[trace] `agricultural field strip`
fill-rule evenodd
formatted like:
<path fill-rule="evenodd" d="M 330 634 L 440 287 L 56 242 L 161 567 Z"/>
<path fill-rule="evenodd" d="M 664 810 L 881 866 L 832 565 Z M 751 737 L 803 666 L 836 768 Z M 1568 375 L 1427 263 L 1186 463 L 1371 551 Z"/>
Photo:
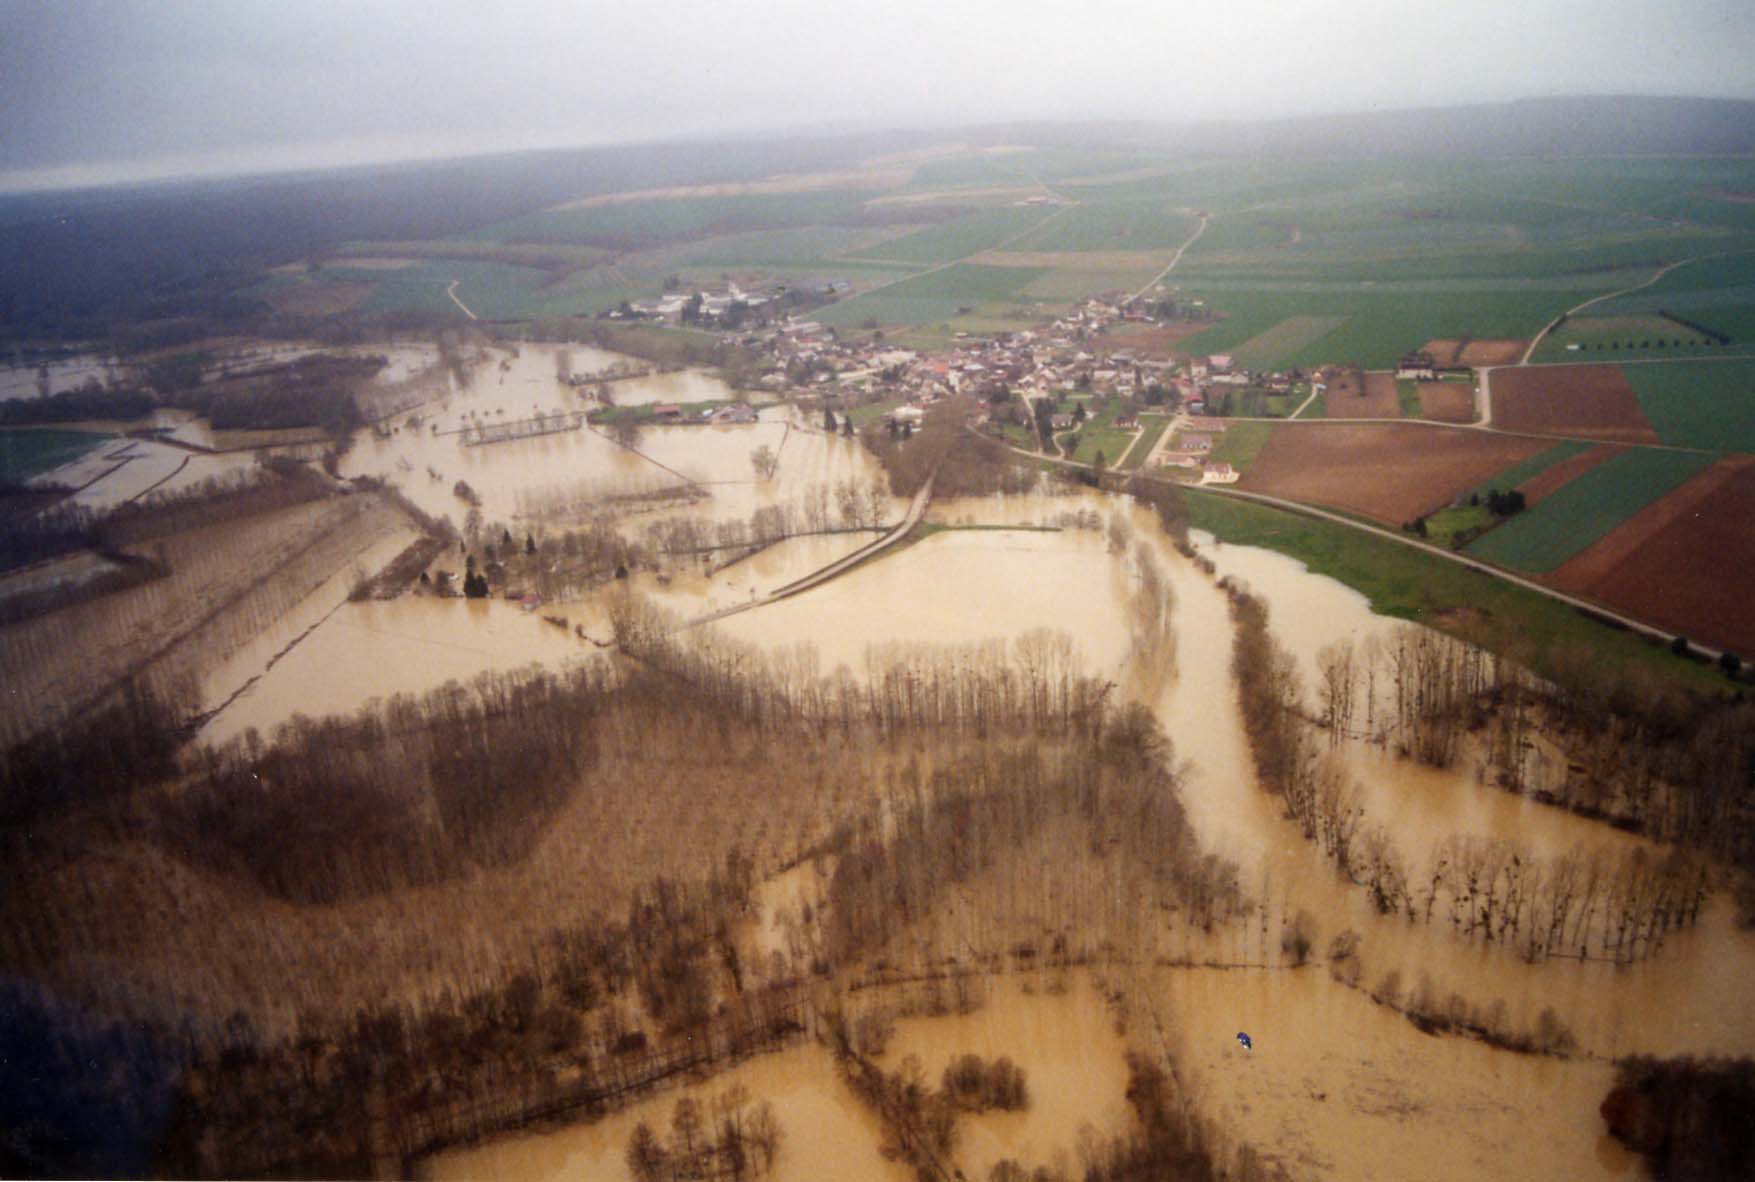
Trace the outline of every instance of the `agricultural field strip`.
<path fill-rule="evenodd" d="M 1475 556 L 1535 573 L 1548 573 L 1620 526 L 1645 506 L 1655 503 L 1713 463 L 1713 453 L 1665 451 L 1637 446 L 1585 472 L 1544 498 L 1538 505 L 1506 520 L 1467 548 Z"/>
<path fill-rule="evenodd" d="M 1551 320 L 1532 338 L 1519 363 L 1527 364 L 1543 340 L 1562 320 L 1578 314 L 1589 307 L 1602 302 L 1631 294 L 1657 284 L 1664 276 L 1680 267 L 1709 258 L 1722 257 L 1718 255 L 1703 255 L 1676 261 L 1660 267 L 1642 283 L 1594 297 L 1577 305 Z"/>
<path fill-rule="evenodd" d="M 1512 571 L 1439 546 L 1435 546 L 1403 533 L 1378 526 L 1341 513 L 1273 496 L 1220 485 L 1194 485 L 1175 482 L 1177 487 L 1187 490 L 1258 502 L 1293 513 L 1321 519 L 1366 532 L 1512 584 L 1550 599 L 1617 623 L 1639 634 L 1664 643 L 1673 640 L 1673 633 L 1617 611 L 1593 600 L 1559 591 Z M 1013 446 L 1008 449 L 1031 460 L 1073 467 L 1086 467 L 1069 459 L 1036 453 Z M 1692 640 L 1690 646 L 1710 660 L 1717 660 L 1723 652 Z"/>
<path fill-rule="evenodd" d="M 909 280 L 918 279 L 953 267 L 987 251 L 1000 251 L 1036 230 L 1072 206 L 1063 206 L 1022 231 L 997 244 L 970 251 L 956 258 L 896 278 L 859 293 L 855 299 L 875 294 L 887 288 Z"/>
<path fill-rule="evenodd" d="M 1343 514 L 1268 495 L 1225 486 L 1187 486 L 1198 492 L 1255 501 L 1295 513 L 1315 517 L 1360 530 L 1500 579 L 1553 600 L 1610 620 L 1649 638 L 1665 643 L 1673 640 L 1673 633 L 1611 609 L 1593 600 L 1559 591 L 1509 570 L 1439 546 L 1432 545 L 1405 534 L 1358 520 Z M 1722 656 L 1720 651 L 1692 641 L 1690 646 L 1712 661 Z"/>
<path fill-rule="evenodd" d="M 1603 444 L 1596 442 L 1577 440 L 1563 442 L 1530 458 L 1511 465 L 1474 490 L 1473 494 L 1485 497 L 1489 491 L 1507 491 L 1518 487 L 1545 471 L 1566 460 Z"/>
<path fill-rule="evenodd" d="M 1664 442 L 1755 454 L 1755 365 L 1743 360 L 1715 359 L 1694 361 L 1685 368 L 1657 369 L 1649 365 L 1621 371 L 1624 379 L 1631 387 L 1648 422 Z"/>
<path fill-rule="evenodd" d="M 1300 423 L 1319 423 L 1339 427 L 1351 427 L 1364 424 L 1401 425 L 1426 427 L 1444 430 L 1471 430 L 1514 437 L 1562 442 L 1581 442 L 1593 445 L 1611 442 L 1593 437 L 1560 433 L 1510 430 L 1481 423 L 1450 423 L 1426 419 L 1396 418 L 1319 418 L 1297 419 Z M 1658 442 L 1636 444 L 1639 449 L 1705 455 L 1718 455 L 1723 449 L 1674 445 Z M 1232 416 L 1233 420 L 1268 424 L 1290 421 L 1293 415 L 1285 419 L 1275 418 L 1248 419 L 1242 416 Z"/>

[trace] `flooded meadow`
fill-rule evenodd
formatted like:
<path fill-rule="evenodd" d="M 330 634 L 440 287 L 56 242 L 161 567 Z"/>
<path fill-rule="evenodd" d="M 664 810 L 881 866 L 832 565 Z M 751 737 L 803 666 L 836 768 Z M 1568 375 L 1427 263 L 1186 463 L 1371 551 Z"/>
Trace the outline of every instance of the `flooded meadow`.
<path fill-rule="evenodd" d="M 1043 969 L 994 951 L 994 940 L 1028 944 L 1054 928 L 995 936 L 978 902 L 983 881 L 962 882 L 895 943 L 942 968 L 981 975 L 980 1002 L 966 1013 L 900 1010 L 876 1064 L 936 1084 L 956 1056 L 1007 1057 L 1025 1073 L 1028 1108 L 961 1114 L 951 1163 L 970 1179 L 1008 1163 L 1076 1175 L 1099 1142 L 1138 1131 L 1128 1098 L 1129 1052 L 1173 1063 L 1201 1118 L 1296 1178 L 1619 1177 L 1639 1167 L 1604 1131 L 1597 1111 L 1619 1055 L 1755 1052 L 1755 1010 L 1743 1003 L 1755 949 L 1722 893 L 1708 898 L 1695 925 L 1669 932 L 1636 964 L 1569 950 L 1533 962 L 1508 945 L 1472 938 L 1453 915 L 1380 907 L 1259 784 L 1231 666 L 1237 626 L 1223 579 L 1259 598 L 1302 686 L 1301 710 L 1317 717 L 1326 660 L 1342 644 L 1372 660 L 1413 625 L 1375 615 L 1364 597 L 1282 555 L 1194 536 L 1180 552 L 1147 506 L 1083 491 L 937 501 L 907 540 L 807 592 L 769 597 L 864 547 L 906 511 L 900 498 L 857 492 L 885 479 L 870 453 L 785 405 L 764 406 L 753 424 L 646 426 L 633 438 L 582 425 L 503 442 L 465 445 L 471 426 L 573 415 L 596 406 L 590 388 L 561 380 L 625 360 L 586 347 L 495 346 L 461 382 L 428 349 L 400 346 L 378 378 L 401 408 L 353 436 L 338 473 L 384 480 L 426 514 L 543 541 L 594 524 L 655 538 L 654 526 L 696 518 L 703 543 L 524 602 L 451 599 L 426 589 L 386 601 L 350 599 L 349 591 L 414 536 L 386 533 L 202 679 L 208 744 L 482 675 L 607 660 L 618 606 L 630 595 L 666 610 L 678 624 L 728 612 L 691 641 L 790 662 L 814 675 L 873 679 L 888 660 L 925 649 L 993 660 L 1028 636 L 1101 684 L 1114 703 L 1144 706 L 1169 739 L 1187 819 L 1203 852 L 1231 861 L 1248 907 L 1227 922 L 1204 926 L 1172 908 L 1134 908 L 1128 948 L 1105 948 L 1101 964 Z M 768 1102 L 781 1130 L 772 1178 L 904 1179 L 910 1170 L 881 1153 L 887 1133 L 820 1043 L 806 1041 L 649 1095 L 595 1120 L 540 1128 L 441 1153 L 422 1164 L 429 1178 L 632 1178 L 628 1146 L 639 1124 L 669 1137 L 679 1098 L 707 1110 Z M 1398 753 L 1374 719 L 1396 707 L 1386 684 L 1354 689 L 1362 727 L 1327 742 L 1323 767 L 1349 790 L 1348 816 L 1423 881 L 1465 844 L 1503 848 L 1522 865 L 1661 860 L 1664 851 L 1641 837 L 1498 788 L 1485 738 L 1465 734 L 1449 767 L 1429 767 Z M 173 441 L 115 439 L 60 472 L 91 504 L 109 504 L 253 464 L 249 451 L 197 452 L 226 442 L 184 415 L 160 423 Z M 737 939 L 751 963 L 809 961 L 799 950 L 830 904 L 832 863 L 805 859 L 754 886 L 755 913 Z M 703 372 L 615 380 L 610 397 L 620 405 L 731 399 L 732 390 Z M 813 526 L 776 541 L 716 532 L 782 509 Z M 1052 836 L 1042 839 L 1039 911 L 1053 918 Z M 757 474 L 750 453 L 764 446 L 779 457 L 772 476 Z M 856 1005 L 878 1006 L 886 986 L 861 983 Z M 1134 907 L 1130 883 L 1115 883 L 1108 908 Z M 843 519 L 823 508 L 844 487 L 853 507 Z M 464 559 L 447 551 L 430 568 L 451 573 Z"/>

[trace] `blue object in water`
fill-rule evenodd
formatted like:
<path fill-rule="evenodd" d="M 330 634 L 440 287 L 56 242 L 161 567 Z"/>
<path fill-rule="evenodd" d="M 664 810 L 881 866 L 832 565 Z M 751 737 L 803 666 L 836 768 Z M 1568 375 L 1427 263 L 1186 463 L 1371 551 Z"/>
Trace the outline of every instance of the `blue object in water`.
<path fill-rule="evenodd" d="M 1236 1036 L 1238 1042 L 1242 1045 L 1245 1050 L 1252 1050 L 1252 1041 L 1249 1035 L 1243 1032 L 1239 1032 Z"/>

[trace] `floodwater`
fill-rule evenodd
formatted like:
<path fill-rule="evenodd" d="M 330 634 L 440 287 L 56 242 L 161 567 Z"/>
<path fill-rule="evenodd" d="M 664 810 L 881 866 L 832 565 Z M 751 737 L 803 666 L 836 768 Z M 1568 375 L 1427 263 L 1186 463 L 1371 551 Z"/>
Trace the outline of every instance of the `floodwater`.
<path fill-rule="evenodd" d="M 825 673 L 842 664 L 857 675 L 865 669 L 867 648 L 889 642 L 968 644 L 1015 637 L 1043 627 L 1071 634 L 1089 673 L 1110 677 L 1119 672 L 1129 653 L 1125 575 L 1108 561 L 1101 535 L 1078 531 L 1044 532 L 983 529 L 940 532 L 803 594 L 720 621 L 715 627 L 752 643 L 814 644 Z"/>
<path fill-rule="evenodd" d="M 715 626 L 752 644 L 815 646 L 822 670 L 864 671 L 868 649 L 890 642 L 969 644 L 1047 628 L 1070 635 L 1088 671 L 1151 706 L 1176 746 L 1190 821 L 1204 849 L 1234 859 L 1260 911 L 1209 938 L 1162 920 L 1146 941 L 1157 954 L 1232 968 L 1146 968 L 1132 975 L 1129 1044 L 1174 1052 L 1204 1115 L 1277 1159 L 1297 1178 L 1617 1177 L 1637 1171 L 1602 1134 L 1597 1109 L 1619 1054 L 1737 1054 L 1755 1052 L 1755 1009 L 1745 1002 L 1755 971 L 1755 935 L 1737 931 L 1723 899 L 1710 903 L 1695 929 L 1670 935 L 1657 956 L 1632 966 L 1562 960 L 1527 965 L 1506 949 L 1469 943 L 1445 925 L 1381 915 L 1256 785 L 1229 671 L 1232 627 L 1225 597 L 1209 576 L 1172 550 L 1148 513 L 1119 500 L 1083 495 L 943 502 L 928 519 L 944 528 L 805 594 L 727 618 Z M 586 405 L 556 378 L 555 347 L 524 345 L 515 358 L 496 351 L 467 390 L 398 418 L 387 439 L 361 433 L 343 473 L 384 475 L 435 515 L 464 516 L 452 484 L 468 480 L 488 521 L 515 519 L 520 492 L 614 481 L 702 480 L 714 500 L 666 511 L 736 518 L 810 485 L 876 477 L 867 453 L 774 407 L 754 426 L 649 428 L 635 453 L 588 429 L 469 449 L 434 431 Z M 379 696 L 424 690 L 483 671 L 590 658 L 595 646 L 509 603 L 416 598 L 335 606 L 331 589 L 208 680 L 209 700 L 223 700 L 267 667 L 203 734 L 216 741 L 304 713 L 350 711 Z M 932 1083 L 953 1053 L 1007 1054 L 1024 1066 L 1035 1102 L 1028 1113 L 964 1117 L 957 1164 L 973 1179 L 1008 1157 L 1030 1167 L 1075 1161 L 1081 1126 L 1103 1135 L 1128 1130 L 1121 1036 L 1109 1007 L 1083 982 L 1061 997 L 996 982 L 986 1009 L 969 1017 L 902 1020 L 886 1064 L 915 1053 Z M 1366 823 L 1382 827 L 1409 866 L 1420 866 L 1453 833 L 1503 838 L 1544 859 L 1577 849 L 1619 852 L 1639 839 L 1480 784 L 1479 755 L 1467 747 L 1451 770 L 1423 769 L 1356 740 L 1339 753 L 1362 792 Z M 815 1046 L 754 1059 L 692 1089 L 706 1100 L 736 1082 L 775 1104 L 784 1133 L 777 1178 L 904 1178 L 906 1170 L 879 1157 L 877 1129 Z M 1372 615 L 1364 597 L 1284 556 L 1196 537 L 1201 551 L 1263 598 L 1314 703 L 1318 652 L 1338 640 L 1386 636 L 1404 624 Z M 625 1177 L 626 1138 L 638 1119 L 667 1129 L 673 1092 L 598 1121 L 443 1154 L 428 1165 L 434 1177 Z M 635 585 L 684 616 L 757 598 L 863 544 L 868 534 L 794 539 L 710 575 L 686 568 Z M 1467 1038 L 1427 1036 L 1369 991 L 1460 996 L 1508 1030 L 1529 1030 L 1552 1007 L 1578 1040 L 1571 1059 L 1510 1053 Z M 1134 545 L 1157 557 L 1173 598 L 1174 676 L 1143 677 L 1130 606 L 1139 589 Z M 805 866 L 764 887 L 753 941 L 769 954 L 785 947 L 790 916 L 820 891 L 820 871 Z M 698 374 L 616 383 L 619 402 L 723 397 Z M 1283 924 L 1302 911 L 1314 927 L 1313 965 L 1294 970 L 1279 945 Z M 1357 988 L 1335 979 L 1326 960 L 1331 940 L 1349 930 L 1359 937 Z M 603 637 L 600 601 L 546 608 Z M 782 454 L 776 480 L 754 480 L 747 454 L 762 441 Z M 1091 522 L 1125 521 L 1125 548 Z M 1082 510 L 1086 528 L 993 528 L 1060 524 Z M 572 348 L 576 370 L 600 363 L 591 350 Z M 1238 1029 L 1255 1038 L 1254 1053 L 1237 1046 Z"/>
<path fill-rule="evenodd" d="M 1144 1014 L 1135 1033 L 1170 1050 L 1199 1110 L 1235 1143 L 1246 1142 L 1282 1165 L 1293 1178 L 1396 1182 L 1410 1177 L 1442 1182 L 1495 1178 L 1609 1178 L 1642 1176 L 1631 1155 L 1606 1136 L 1596 1110 L 1612 1081 L 1613 1065 L 1603 1060 L 1511 1055 L 1472 1040 L 1422 1035 L 1403 1018 L 1334 982 L 1322 968 L 1291 971 L 1161 970 L 1145 975 L 1132 986 Z M 1254 1049 L 1245 1050 L 1235 1038 L 1239 1031 L 1249 1034 Z"/>
<path fill-rule="evenodd" d="M 1137 1126 L 1127 1099 L 1127 1046 L 1110 1009 L 1087 976 L 1043 977 L 999 979 L 988 987 L 985 1004 L 968 1015 L 900 1019 L 880 1063 L 893 1072 L 907 1055 L 915 1056 L 922 1065 L 927 1086 L 939 1087 L 945 1067 L 956 1057 L 972 1053 L 988 1061 L 1007 1056 L 1023 1070 L 1030 1103 L 1020 1112 L 991 1111 L 959 1117 L 954 1162 L 969 1179 L 985 1179 L 997 1163 L 1009 1159 L 1031 1170 L 1041 1166 L 1059 1166 L 1074 1178 L 1080 1139 L 1092 1136 L 1103 1139 L 1132 1134 Z"/>
<path fill-rule="evenodd" d="M 707 1114 L 716 1099 L 737 1085 L 747 1089 L 751 1101 L 772 1103 L 780 1130 L 779 1152 L 770 1178 L 777 1182 L 822 1182 L 828 1178 L 856 1182 L 905 1182 L 912 1175 L 902 1164 L 885 1160 L 878 1151 L 882 1133 L 876 1120 L 840 1079 L 828 1049 L 811 1043 L 754 1058 L 689 1087 L 665 1092 L 594 1122 L 493 1140 L 476 1147 L 444 1152 L 421 1164 L 420 1175 L 441 1182 L 460 1180 L 536 1182 L 587 1179 L 597 1182 L 622 1182 L 633 1179 L 626 1162 L 626 1148 L 635 1126 L 643 1120 L 659 1137 L 668 1139 L 675 1102 L 683 1096 L 693 1097 Z"/>
<path fill-rule="evenodd" d="M 197 453 L 149 440 L 117 438 L 75 460 L 38 477 L 36 482 L 62 484 L 77 490 L 71 499 L 74 503 L 98 510 L 109 509 L 151 493 L 172 493 L 202 481 L 252 468 L 256 461 L 250 452 L 215 455 Z"/>
<path fill-rule="evenodd" d="M 558 666 L 596 652 L 592 645 L 507 601 L 406 597 L 393 600 L 335 604 L 335 590 L 345 599 L 346 583 L 341 575 L 328 595 L 314 595 L 301 605 L 302 618 L 289 619 L 263 636 L 206 680 L 209 706 L 223 702 L 253 675 L 262 676 L 208 723 L 200 738 L 219 744 L 255 726 L 265 736 L 298 711 L 313 716 L 350 713 L 376 698 L 422 693 L 454 680 L 465 682 L 485 671 L 508 671 L 533 664 Z M 315 624 L 314 629 L 276 661 L 274 657 Z M 380 556 L 387 560 L 400 546 Z"/>
<path fill-rule="evenodd" d="M 692 481 L 707 485 L 713 499 L 680 511 L 716 518 L 747 518 L 758 506 L 792 498 L 813 483 L 876 479 L 876 463 L 857 442 L 828 436 L 793 420 L 787 407 L 764 408 L 760 422 L 746 425 L 655 426 L 644 429 L 631 450 L 590 428 L 465 448 L 458 433 L 465 425 L 511 422 L 541 414 L 582 411 L 595 406 L 588 393 L 559 381 L 560 352 L 571 352 L 573 371 L 598 371 L 614 363 L 639 364 L 632 359 L 581 346 L 521 344 L 515 356 L 502 349 L 489 350 L 466 387 L 387 421 L 387 438 L 370 429 L 360 432 L 342 464 L 343 476 L 374 475 L 395 484 L 426 512 L 461 522 L 470 508 L 452 489 L 462 479 L 481 497 L 481 511 L 487 522 L 523 520 L 532 499 L 574 498 L 585 505 L 615 493 L 642 492 Z M 731 399 L 735 393 L 717 379 L 694 370 L 611 383 L 611 396 L 618 405 Z M 757 481 L 750 456 L 761 445 L 780 454 L 775 479 Z"/>
<path fill-rule="evenodd" d="M 115 358 L 88 354 L 52 361 L 47 364 L 48 393 L 54 394 L 77 388 L 91 381 L 106 382 L 117 374 Z M 37 397 L 41 392 L 41 371 L 39 365 L 8 365 L 0 368 L 0 401 Z"/>

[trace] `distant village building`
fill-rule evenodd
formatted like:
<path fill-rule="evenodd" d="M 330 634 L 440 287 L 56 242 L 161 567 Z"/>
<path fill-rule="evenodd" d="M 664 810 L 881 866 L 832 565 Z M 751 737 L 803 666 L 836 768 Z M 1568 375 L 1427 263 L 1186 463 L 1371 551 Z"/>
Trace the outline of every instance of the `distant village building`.
<path fill-rule="evenodd" d="M 1233 360 L 1231 355 L 1225 354 L 1214 354 L 1207 357 L 1207 363 L 1212 372 L 1219 373 L 1225 373 L 1232 369 Z"/>
<path fill-rule="evenodd" d="M 1051 430 L 1058 431 L 1071 429 L 1074 425 L 1073 415 L 1068 414 L 1053 414 L 1050 419 Z"/>
<path fill-rule="evenodd" d="M 1429 353 L 1419 351 L 1403 356 L 1398 362 L 1395 376 L 1399 380 L 1421 380 L 1430 381 L 1438 379 L 1435 361 Z"/>
<path fill-rule="evenodd" d="M 1204 465 L 1202 471 L 1202 483 L 1211 484 L 1234 484 L 1239 478 L 1239 474 L 1229 463 L 1217 462 L 1209 462 Z"/>
<path fill-rule="evenodd" d="M 1185 434 L 1179 442 L 1183 451 L 1202 453 L 1210 451 L 1213 446 L 1213 440 L 1212 435 L 1193 433 Z"/>

